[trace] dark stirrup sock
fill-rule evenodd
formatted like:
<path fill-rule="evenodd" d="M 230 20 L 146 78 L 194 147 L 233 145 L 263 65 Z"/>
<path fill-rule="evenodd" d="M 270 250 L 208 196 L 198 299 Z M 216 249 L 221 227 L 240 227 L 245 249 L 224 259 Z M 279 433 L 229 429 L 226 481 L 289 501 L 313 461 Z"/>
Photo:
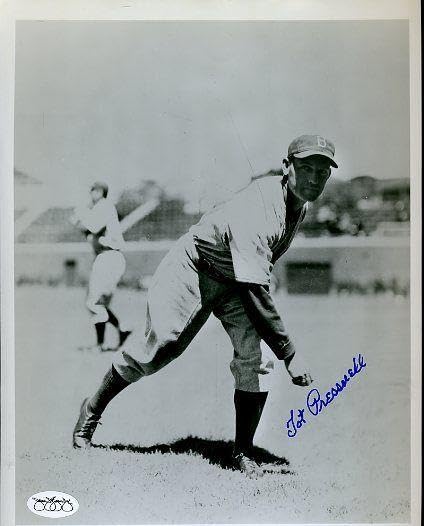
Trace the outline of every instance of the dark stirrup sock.
<path fill-rule="evenodd" d="M 253 439 L 264 408 L 268 394 L 267 392 L 247 392 L 239 390 L 235 390 L 234 395 L 234 402 L 236 414 L 236 426 L 235 439 L 234 454 L 243 453 L 248 454 L 253 446 Z"/>
<path fill-rule="evenodd" d="M 112 366 L 106 374 L 98 390 L 89 401 L 89 409 L 97 415 L 101 415 L 111 400 L 118 395 L 127 386 L 131 384 L 122 378 L 113 366 Z"/>
<path fill-rule="evenodd" d="M 120 329 L 119 334 L 119 346 L 122 346 L 123 344 L 130 335 L 131 335 L 132 331 L 121 331 Z"/>
<path fill-rule="evenodd" d="M 118 330 L 119 334 L 119 346 L 122 346 L 125 341 L 131 333 L 131 331 L 122 331 L 120 328 L 120 324 L 118 319 L 112 311 L 107 307 L 106 306 L 106 310 L 109 316 L 108 321 L 109 322 Z"/>
<path fill-rule="evenodd" d="M 94 324 L 96 332 L 97 340 L 97 344 L 99 345 L 103 345 L 104 342 L 105 332 L 106 323 L 104 322 L 100 322 L 102 323 L 96 323 Z"/>
<path fill-rule="evenodd" d="M 120 326 L 119 321 L 113 312 L 107 307 L 105 307 L 109 317 L 108 320 L 112 325 L 118 329 L 119 329 Z"/>

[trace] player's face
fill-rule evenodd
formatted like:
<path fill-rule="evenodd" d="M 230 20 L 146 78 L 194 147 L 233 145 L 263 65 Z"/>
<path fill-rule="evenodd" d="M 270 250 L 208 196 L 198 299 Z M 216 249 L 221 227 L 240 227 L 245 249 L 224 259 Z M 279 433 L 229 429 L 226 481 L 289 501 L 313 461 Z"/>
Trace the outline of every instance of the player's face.
<path fill-rule="evenodd" d="M 331 173 L 330 161 L 326 157 L 319 155 L 313 155 L 302 159 L 298 158 L 294 158 L 292 163 L 289 168 L 288 181 L 289 187 L 296 197 L 304 201 L 314 201 L 320 196 Z"/>
<path fill-rule="evenodd" d="M 93 188 L 90 193 L 91 199 L 94 204 L 98 202 L 103 196 L 103 192 L 101 189 Z"/>

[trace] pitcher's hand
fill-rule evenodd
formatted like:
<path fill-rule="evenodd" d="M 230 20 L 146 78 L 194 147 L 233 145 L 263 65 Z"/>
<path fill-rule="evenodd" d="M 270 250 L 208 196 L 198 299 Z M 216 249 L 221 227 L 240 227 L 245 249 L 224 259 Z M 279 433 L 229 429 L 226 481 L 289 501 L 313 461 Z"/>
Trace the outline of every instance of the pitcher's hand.
<path fill-rule="evenodd" d="M 307 386 L 311 384 L 313 380 L 309 372 L 307 372 L 307 366 L 297 353 L 296 353 L 285 360 L 284 360 L 286 368 L 292 380 L 295 385 L 303 386 Z"/>

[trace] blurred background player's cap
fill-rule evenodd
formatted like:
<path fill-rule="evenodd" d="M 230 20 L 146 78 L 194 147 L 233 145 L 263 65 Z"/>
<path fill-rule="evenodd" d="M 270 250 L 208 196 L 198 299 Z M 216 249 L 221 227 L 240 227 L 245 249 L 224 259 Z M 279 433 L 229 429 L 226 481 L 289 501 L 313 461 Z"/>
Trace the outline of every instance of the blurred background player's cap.
<path fill-rule="evenodd" d="M 106 197 L 108 193 L 109 189 L 107 184 L 105 182 L 99 181 L 97 181 L 93 183 L 90 189 L 90 191 L 95 190 L 102 190 L 104 197 Z"/>
<path fill-rule="evenodd" d="M 330 159 L 330 165 L 338 169 L 338 166 L 334 160 L 335 150 L 334 144 L 329 140 L 319 135 L 302 135 L 291 142 L 288 149 L 288 157 L 293 156 L 297 158 L 303 158 L 314 155 L 321 155 Z"/>

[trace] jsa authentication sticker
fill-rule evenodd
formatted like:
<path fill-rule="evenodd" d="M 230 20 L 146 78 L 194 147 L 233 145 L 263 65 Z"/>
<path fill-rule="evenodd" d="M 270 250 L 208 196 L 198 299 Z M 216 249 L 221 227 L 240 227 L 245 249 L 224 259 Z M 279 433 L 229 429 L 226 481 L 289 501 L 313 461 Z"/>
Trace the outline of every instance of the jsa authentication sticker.
<path fill-rule="evenodd" d="M 61 518 L 69 516 L 75 513 L 79 509 L 79 504 L 76 498 L 68 494 L 57 491 L 45 491 L 33 495 L 28 499 L 27 504 L 30 511 L 37 515 L 50 518 Z"/>

